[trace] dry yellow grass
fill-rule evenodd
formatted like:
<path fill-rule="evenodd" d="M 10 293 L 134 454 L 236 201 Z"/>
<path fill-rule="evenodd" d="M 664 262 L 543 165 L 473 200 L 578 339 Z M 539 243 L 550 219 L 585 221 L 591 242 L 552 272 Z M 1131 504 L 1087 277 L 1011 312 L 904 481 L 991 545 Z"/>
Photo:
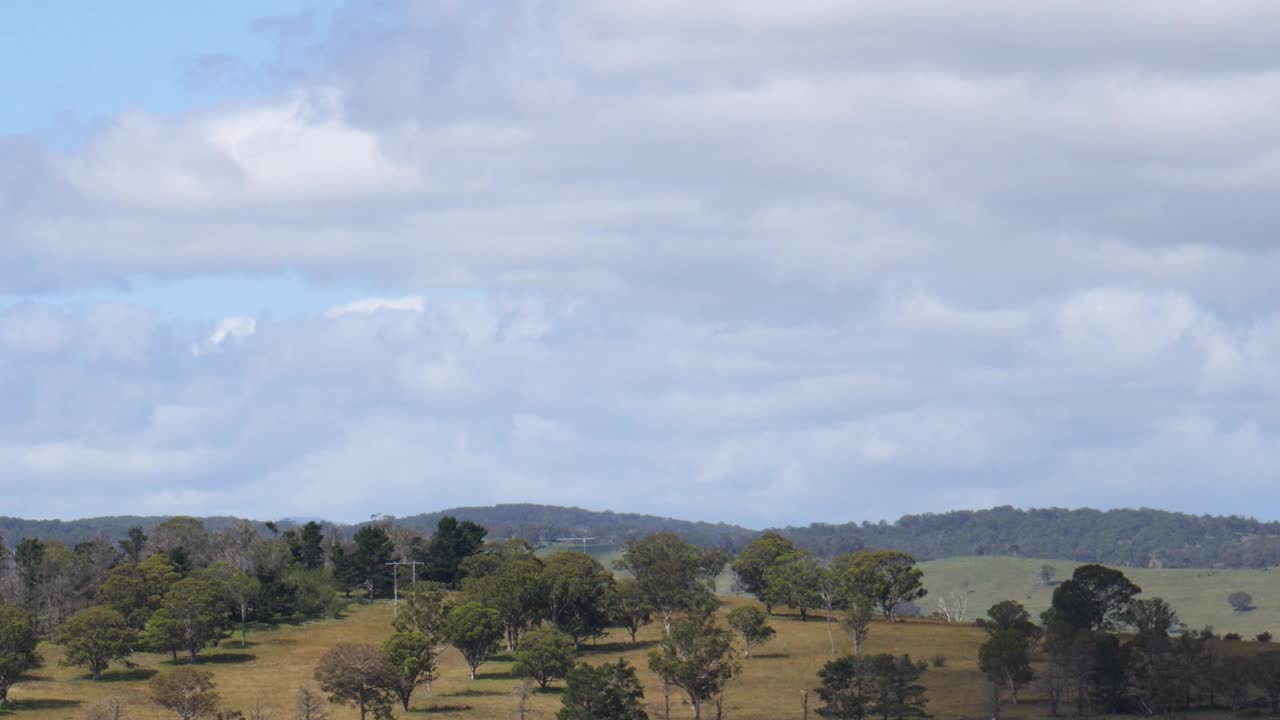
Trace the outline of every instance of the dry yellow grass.
<path fill-rule="evenodd" d="M 295 689 L 311 682 L 312 671 L 321 654 L 338 642 L 380 643 L 389 633 L 392 608 L 387 602 L 368 606 L 353 606 L 347 618 L 250 633 L 250 646 L 242 651 L 234 640 L 207 652 L 202 668 L 212 671 L 226 708 L 247 712 L 258 702 L 272 711 L 275 720 L 290 719 Z M 815 687 L 817 670 L 831 657 L 826 625 L 820 617 L 803 623 L 789 615 L 772 619 L 779 635 L 745 663 L 745 672 L 730 684 L 725 717 L 734 720 L 775 720 L 801 717 L 800 690 Z M 976 668 L 977 647 L 985 636 L 973 626 L 909 622 L 891 625 L 875 623 L 869 640 L 867 652 L 909 653 L 922 661 L 936 655 L 946 657 L 946 666 L 925 672 L 930 712 L 936 718 L 987 717 L 987 684 Z M 45 720 L 81 717 L 88 706 L 114 695 L 130 701 L 130 716 L 136 720 L 171 719 L 176 717 L 146 701 L 146 675 L 170 667 L 166 656 L 145 654 L 133 657 L 140 667 L 132 672 L 113 667 L 106 681 L 94 683 L 79 668 L 60 668 L 58 648 L 44 646 L 45 666 L 13 689 L 14 719 Z M 511 663 L 504 657 L 481 666 L 479 679 L 472 683 L 457 651 L 446 650 L 432 696 L 420 689 L 414 699 L 412 716 L 498 720 L 510 717 L 515 704 L 512 691 L 520 682 L 510 675 Z M 624 656 L 639 669 L 652 719 L 662 718 L 662 686 L 647 669 L 646 654 L 660 635 L 660 628 L 651 625 L 642 632 L 639 646 L 632 646 L 624 633 L 616 631 L 583 653 L 584 660 L 598 663 Z M 1005 710 L 1007 717 L 1042 717 L 1045 711 L 1034 690 L 1026 691 L 1023 704 Z M 544 719 L 553 717 L 559 703 L 558 682 L 550 692 L 536 694 L 530 706 Z M 672 718 L 690 718 L 693 712 L 674 689 Z M 353 707 L 334 708 L 334 720 L 350 720 L 359 716 Z M 838 650 L 847 647 L 837 625 L 835 629 Z M 725 610 L 747 601 L 727 598 Z M 811 718 L 816 718 L 817 697 L 811 696 Z"/>

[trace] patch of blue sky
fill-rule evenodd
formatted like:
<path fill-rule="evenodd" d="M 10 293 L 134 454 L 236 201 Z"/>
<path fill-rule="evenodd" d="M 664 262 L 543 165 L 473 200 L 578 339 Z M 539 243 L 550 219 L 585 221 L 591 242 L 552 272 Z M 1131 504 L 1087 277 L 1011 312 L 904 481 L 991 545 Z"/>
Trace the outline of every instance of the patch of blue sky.
<path fill-rule="evenodd" d="M 7 98 L 0 105 L 0 135 L 33 134 L 55 142 L 68 142 L 85 136 L 117 114 L 133 109 L 162 113 L 178 112 L 204 102 L 249 99 L 269 89 L 270 79 L 239 72 L 232 83 L 200 77 L 199 67 L 211 58 L 224 58 L 234 65 L 252 68 L 274 57 L 277 39 L 258 25 L 261 18 L 297 16 L 307 12 L 323 13 L 337 0 L 218 0 L 214 2 L 175 2 L 171 0 L 131 0 L 107 3 L 101 0 L 16 0 L 0 3 L 0 84 Z"/>
<path fill-rule="evenodd" d="M 29 303 L 68 308 L 74 308 L 106 302 L 124 302 L 156 309 L 178 323 L 205 323 L 236 316 L 286 318 L 321 313 L 327 309 L 369 297 L 398 297 L 408 295 L 431 297 L 457 297 L 479 295 L 480 290 L 458 289 L 417 289 L 391 288 L 350 281 L 323 282 L 310 279 L 298 273 L 268 274 L 242 274 L 220 273 L 161 279 L 142 277 L 133 279 L 124 288 L 107 288 L 69 293 L 41 295 L 0 295 L 0 308 Z"/>

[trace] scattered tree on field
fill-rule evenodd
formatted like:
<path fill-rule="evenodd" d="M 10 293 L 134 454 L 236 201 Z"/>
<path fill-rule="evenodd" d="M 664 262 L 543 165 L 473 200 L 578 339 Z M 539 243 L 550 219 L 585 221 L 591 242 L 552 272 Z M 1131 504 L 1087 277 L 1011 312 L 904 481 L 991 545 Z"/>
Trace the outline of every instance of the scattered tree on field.
<path fill-rule="evenodd" d="M 906 655 L 899 657 L 885 654 L 862 657 L 847 656 L 830 661 L 819 671 L 820 686 L 817 691 L 824 704 L 818 712 L 825 717 L 842 719 L 883 718 L 912 718 L 927 717 L 924 708 L 927 702 L 923 687 L 918 681 L 925 669 L 924 663 L 915 663 Z"/>
<path fill-rule="evenodd" d="M 566 678 L 566 687 L 562 699 L 562 707 L 556 715 L 556 720 L 649 720 L 643 706 L 644 693 L 633 667 L 624 660 L 620 659 L 615 663 L 607 663 L 597 666 L 581 664 L 570 670 Z"/>
<path fill-rule="evenodd" d="M 503 556 L 487 551 L 471 559 L 491 561 L 479 564 L 484 570 L 468 576 L 463 583 L 466 598 L 497 611 L 503 625 L 507 651 L 513 651 L 518 644 L 521 633 L 541 615 L 544 607 L 543 562 L 533 555 L 532 549 L 521 540 L 500 545 L 517 545 L 523 548 L 521 552 Z"/>
<path fill-rule="evenodd" d="M 575 646 L 580 646 L 584 640 L 601 636 L 611 623 L 618 586 L 613 574 L 596 560 L 581 552 L 560 552 L 547 559 L 542 571 L 541 595 L 546 607 L 547 619 L 572 638 Z"/>
<path fill-rule="evenodd" d="M 1016 629 L 996 630 L 979 648 L 979 668 L 992 683 L 993 717 L 998 718 L 1000 714 L 1000 690 L 1006 687 L 1011 693 L 1014 704 L 1017 704 L 1020 690 L 1035 678 L 1030 663 L 1030 648 L 1031 638 L 1023 631 Z"/>
<path fill-rule="evenodd" d="M 400 700 L 404 711 L 408 711 L 412 694 L 419 685 L 424 685 L 429 696 L 436 669 L 437 657 L 435 643 L 418 631 L 402 631 L 395 633 L 384 642 L 382 649 L 392 667 L 397 681 L 394 690 Z"/>
<path fill-rule="evenodd" d="M 1235 612 L 1246 612 L 1254 609 L 1253 598 L 1249 593 L 1241 591 L 1237 591 L 1232 593 L 1228 596 L 1227 600 Z"/>
<path fill-rule="evenodd" d="M 513 669 L 515 675 L 535 680 L 541 689 L 546 689 L 554 679 L 564 678 L 573 665 L 575 643 L 569 635 L 553 627 L 542 627 L 527 632 L 521 640 L 518 650 L 514 654 L 515 663 Z"/>
<path fill-rule="evenodd" d="M 1124 624 L 1129 604 L 1133 597 L 1141 592 L 1141 588 L 1129 581 L 1121 571 L 1094 564 L 1077 567 L 1071 579 L 1060 583 L 1054 590 L 1051 609 L 1046 619 L 1062 620 L 1076 627 L 1107 632 L 1112 631 Z"/>
<path fill-rule="evenodd" d="M 475 680 L 477 668 L 487 660 L 498 649 L 499 643 L 504 635 L 504 629 L 498 611 L 475 602 L 470 602 L 453 609 L 448 615 L 445 625 L 445 636 L 450 644 L 459 650 L 470 670 L 471 679 Z"/>
<path fill-rule="evenodd" d="M 165 594 L 181 577 L 167 555 L 155 553 L 140 563 L 129 562 L 116 566 L 98 591 L 96 597 L 98 602 L 113 608 L 122 614 L 133 629 L 141 631 L 151 616 L 161 605 Z"/>
<path fill-rule="evenodd" d="M 220 699 L 215 691 L 211 673 L 199 670 L 193 667 L 185 666 L 158 675 L 151 680 L 148 688 L 151 699 L 159 705 L 177 713 L 182 720 L 193 720 L 213 714 L 216 710 Z"/>
<path fill-rule="evenodd" d="M 1046 586 L 1052 586 L 1055 578 L 1057 574 L 1057 570 L 1055 566 L 1048 564 L 1043 564 L 1039 570 L 1039 576 L 1042 582 Z"/>
<path fill-rule="evenodd" d="M 370 713 L 380 720 L 389 719 L 393 702 L 397 699 L 396 689 L 399 685 L 399 678 L 385 654 L 372 645 L 344 643 L 335 646 L 322 657 L 315 670 L 314 676 L 323 691 L 328 693 L 330 702 L 357 706 L 362 720 Z"/>
<path fill-rule="evenodd" d="M 766 532 L 754 540 L 745 548 L 736 555 L 730 566 L 736 575 L 736 583 L 739 589 L 754 596 L 766 606 L 766 612 L 772 614 L 771 596 L 768 591 L 766 573 L 780 557 L 794 552 L 798 549 L 790 540 L 776 532 Z"/>
<path fill-rule="evenodd" d="M 82 715 L 80 720 L 129 720 L 128 706 L 125 701 L 117 696 L 111 696 L 86 708 Z"/>
<path fill-rule="evenodd" d="M 685 691 L 694 710 L 694 720 L 700 720 L 703 705 L 720 695 L 728 681 L 742 670 L 732 651 L 732 634 L 701 619 L 679 619 L 672 622 L 670 629 L 658 649 L 649 655 L 649 668 L 664 681 Z"/>
<path fill-rule="evenodd" d="M 306 686 L 301 686 L 295 693 L 293 720 L 329 720 L 330 712 L 328 703 L 323 696 Z"/>
<path fill-rule="evenodd" d="M 6 705 L 10 688 L 27 672 L 40 664 L 40 658 L 36 651 L 39 640 L 36 631 L 36 622 L 29 612 L 11 604 L 0 604 L 0 709 Z"/>
<path fill-rule="evenodd" d="M 255 603 L 261 590 L 260 582 L 246 573 L 227 562 L 221 561 L 209 566 L 202 574 L 212 585 L 220 590 L 223 597 L 234 609 L 239 616 L 242 648 L 247 646 L 247 623 L 248 615 Z"/>
<path fill-rule="evenodd" d="M 461 566 L 464 560 L 480 551 L 483 546 L 487 530 L 478 524 L 468 521 L 459 521 L 455 518 L 447 516 L 438 521 L 436 531 L 425 548 L 415 554 L 415 558 L 426 563 L 425 573 L 426 579 L 453 587 L 457 587 L 463 575 Z"/>
<path fill-rule="evenodd" d="M 975 625 L 991 635 L 1007 631 L 1016 631 L 1031 639 L 1039 638 L 1040 628 L 1031 619 L 1030 614 L 1021 603 L 1011 600 L 1006 600 L 997 603 L 988 609 L 986 618 L 980 618 L 975 621 Z"/>
<path fill-rule="evenodd" d="M 862 595 L 870 599 L 880 610 L 887 622 L 892 622 L 900 605 L 925 597 L 927 591 L 923 585 L 923 573 L 916 565 L 914 558 L 908 554 L 896 551 L 878 551 L 854 553 L 837 557 L 832 566 L 846 588 L 848 594 Z"/>
<path fill-rule="evenodd" d="M 726 564 L 726 554 L 718 550 L 702 550 L 671 533 L 660 533 L 627 543 L 622 558 L 615 563 L 616 568 L 629 571 L 637 581 L 647 600 L 661 619 L 665 631 L 669 633 L 673 617 L 678 612 L 705 608 L 714 598 L 714 580 Z"/>
<path fill-rule="evenodd" d="M 201 577 L 189 577 L 175 583 L 165 595 L 161 606 L 148 622 L 143 634 L 145 640 L 148 644 L 175 652 L 180 649 L 186 652 L 190 660 L 194 661 L 201 650 L 210 645 L 216 645 L 218 641 L 227 635 L 228 616 L 225 598 L 222 588 L 209 580 Z"/>
<path fill-rule="evenodd" d="M 768 615 L 755 606 L 742 606 L 730 611 L 727 618 L 729 626 L 734 630 L 743 641 L 743 655 L 747 658 L 751 657 L 752 650 L 774 638 L 776 632 L 768 623 Z"/>
<path fill-rule="evenodd" d="M 772 605 L 784 605 L 798 611 L 802 621 L 806 621 L 809 610 L 821 604 L 820 589 L 822 582 L 822 569 L 812 555 L 806 551 L 796 551 L 778 557 L 765 574 L 765 593 Z"/>
<path fill-rule="evenodd" d="M 638 582 L 633 578 L 624 578 L 618 581 L 617 591 L 614 595 L 614 603 L 613 614 L 614 622 L 628 631 L 633 645 L 640 629 L 651 622 L 653 609 Z"/>
<path fill-rule="evenodd" d="M 111 661 L 123 659 L 130 654 L 137 635 L 119 612 L 110 608 L 98 606 L 85 609 L 71 616 L 59 629 L 53 641 L 64 648 L 64 657 L 61 663 L 67 666 L 87 666 L 94 680 L 99 680 Z"/>
<path fill-rule="evenodd" d="M 875 610 L 873 602 L 866 595 L 856 594 L 846 600 L 846 611 L 842 626 L 850 640 L 853 656 L 860 656 L 861 648 L 869 633 Z"/>

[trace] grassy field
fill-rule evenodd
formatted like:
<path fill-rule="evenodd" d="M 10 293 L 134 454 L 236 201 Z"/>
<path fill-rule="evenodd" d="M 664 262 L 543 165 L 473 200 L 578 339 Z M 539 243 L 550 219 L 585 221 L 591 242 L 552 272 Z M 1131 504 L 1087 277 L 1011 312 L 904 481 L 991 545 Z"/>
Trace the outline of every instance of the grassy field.
<path fill-rule="evenodd" d="M 379 642 L 389 634 L 392 607 L 383 601 L 371 606 L 355 606 L 344 619 L 250 633 L 250 646 L 242 651 L 234 641 L 207 652 L 200 665 L 213 673 L 225 707 L 247 713 L 258 702 L 278 720 L 290 717 L 293 691 L 311 681 L 312 670 L 320 656 L 337 642 Z M 780 636 L 745 663 L 745 671 L 729 688 L 727 717 L 742 720 L 773 720 L 800 716 L 800 690 L 813 688 L 817 669 L 830 658 L 830 647 L 824 622 L 785 616 L 773 620 Z M 5 714 L 32 720 L 81 717 L 88 707 L 113 695 L 129 702 L 129 715 L 135 720 L 169 718 L 173 716 L 148 702 L 145 695 L 146 678 L 171 666 L 165 655 L 135 655 L 136 670 L 113 667 L 102 682 L 92 682 L 81 668 L 60 668 L 58 648 L 44 645 L 45 666 L 10 692 L 16 708 Z M 970 626 L 906 623 L 874 627 L 869 642 L 869 652 L 907 652 L 922 659 L 937 655 L 948 658 L 945 668 L 931 668 L 924 676 L 931 700 L 930 711 L 937 717 L 981 716 L 986 687 L 975 669 L 976 649 L 983 635 Z M 510 659 L 500 658 L 481 667 L 480 678 L 472 683 L 458 653 L 451 649 L 444 653 L 441 671 L 431 696 L 420 689 L 410 714 L 437 718 L 506 719 L 515 705 L 511 692 L 520 682 L 510 675 Z M 661 718 L 662 688 L 646 668 L 645 657 L 661 631 L 652 625 L 643 631 L 638 645 L 632 646 L 623 634 L 615 633 L 583 652 L 585 661 L 602 662 L 625 656 L 640 669 L 652 717 Z M 559 706 L 558 685 L 534 698 L 533 707 L 549 718 Z M 673 696 L 673 717 L 690 718 L 691 710 L 681 697 Z M 335 720 L 358 717 L 353 707 L 335 708 Z M 1034 716 L 1035 704 L 1023 704 L 1014 716 Z M 725 609 L 745 600 L 732 598 Z M 844 646 L 837 627 L 837 643 Z"/>
<path fill-rule="evenodd" d="M 1280 570 L 1148 569 L 1121 568 L 1125 575 L 1142 588 L 1146 597 L 1160 596 L 1170 603 L 1182 621 L 1194 629 L 1210 624 L 1220 633 L 1237 632 L 1249 639 L 1263 630 L 1280 636 Z M 964 591 L 969 599 L 967 618 L 979 617 L 996 601 L 1011 599 L 1021 602 L 1036 614 L 1049 606 L 1053 588 L 1044 584 L 1039 575 L 1041 565 L 1053 565 L 1057 571 L 1056 580 L 1067 579 L 1079 563 L 1004 557 L 961 557 L 921 563 L 929 595 L 920 603 L 926 612 L 937 610 L 937 599 L 956 591 Z M 1256 610 L 1244 613 L 1234 612 L 1225 598 L 1237 589 L 1253 595 Z"/>

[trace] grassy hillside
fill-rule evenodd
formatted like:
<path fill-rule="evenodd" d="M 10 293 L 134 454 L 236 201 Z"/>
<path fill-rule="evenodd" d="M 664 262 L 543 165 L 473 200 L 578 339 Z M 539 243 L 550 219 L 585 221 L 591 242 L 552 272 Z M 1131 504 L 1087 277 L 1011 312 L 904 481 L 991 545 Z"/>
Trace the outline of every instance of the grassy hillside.
<path fill-rule="evenodd" d="M 1249 638 L 1265 630 L 1280 635 L 1280 570 L 1166 569 L 1144 569 L 1122 568 L 1123 572 L 1144 590 L 1144 596 L 1159 596 L 1170 602 L 1182 621 L 1196 629 L 1210 623 L 1218 632 L 1237 632 Z M 1056 580 L 1068 579 L 1078 562 L 983 556 L 950 558 L 922 563 L 929 595 L 921 604 L 926 613 L 937 609 L 937 599 L 955 591 L 964 591 L 969 599 L 968 618 L 982 616 L 988 607 L 1001 600 L 1012 599 L 1021 602 L 1036 615 L 1050 605 L 1052 588 L 1043 583 L 1039 574 L 1042 565 L 1053 565 L 1057 570 Z M 1235 613 L 1226 600 L 1227 594 L 1239 590 L 1251 593 L 1257 609 L 1246 613 Z"/>

